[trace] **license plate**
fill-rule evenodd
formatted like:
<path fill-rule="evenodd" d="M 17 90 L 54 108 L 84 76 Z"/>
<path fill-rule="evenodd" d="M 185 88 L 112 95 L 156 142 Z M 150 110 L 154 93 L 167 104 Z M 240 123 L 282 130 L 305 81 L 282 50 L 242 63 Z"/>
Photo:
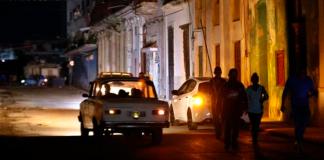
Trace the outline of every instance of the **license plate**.
<path fill-rule="evenodd" d="M 130 116 L 135 119 L 137 119 L 141 117 L 145 117 L 145 112 L 135 111 L 131 112 L 130 111 Z"/>

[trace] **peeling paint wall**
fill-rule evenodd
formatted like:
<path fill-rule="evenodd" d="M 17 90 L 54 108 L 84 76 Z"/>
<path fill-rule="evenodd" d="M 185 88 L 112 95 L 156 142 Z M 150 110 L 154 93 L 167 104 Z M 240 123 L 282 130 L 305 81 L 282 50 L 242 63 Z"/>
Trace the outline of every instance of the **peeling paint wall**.
<path fill-rule="evenodd" d="M 250 31 L 250 42 L 249 40 L 250 55 L 251 73 L 256 72 L 260 75 L 260 84 L 265 86 L 269 94 L 270 99 L 266 102 L 265 109 L 265 116 L 269 118 L 269 120 L 280 120 L 281 118 L 280 105 L 281 107 L 281 97 L 283 86 L 277 85 L 277 66 L 276 51 L 280 50 L 284 51 L 285 67 L 280 69 L 284 69 L 287 74 L 287 59 L 288 55 L 287 46 L 285 14 L 285 1 L 277 0 L 259 0 L 249 4 L 249 17 L 251 22 Z"/>

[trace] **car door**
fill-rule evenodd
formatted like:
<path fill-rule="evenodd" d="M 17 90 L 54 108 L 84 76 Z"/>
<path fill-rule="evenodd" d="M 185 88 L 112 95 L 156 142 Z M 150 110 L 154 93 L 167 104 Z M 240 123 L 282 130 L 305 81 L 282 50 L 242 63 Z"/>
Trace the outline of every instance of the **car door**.
<path fill-rule="evenodd" d="M 193 87 L 196 83 L 194 80 L 190 79 L 189 79 L 180 87 L 178 91 L 178 95 L 174 96 L 173 101 L 173 107 L 175 118 L 176 119 L 183 121 L 186 121 L 187 119 L 187 110 L 189 105 L 190 97 L 190 91 L 191 91 L 195 88 Z"/>

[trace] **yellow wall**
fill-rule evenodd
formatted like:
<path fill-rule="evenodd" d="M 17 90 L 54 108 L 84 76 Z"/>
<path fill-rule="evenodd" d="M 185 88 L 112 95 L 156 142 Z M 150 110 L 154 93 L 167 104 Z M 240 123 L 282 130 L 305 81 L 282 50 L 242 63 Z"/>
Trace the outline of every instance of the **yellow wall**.
<path fill-rule="evenodd" d="M 202 14 L 204 20 L 206 18 L 206 37 L 208 49 L 210 55 L 212 67 L 213 69 L 215 66 L 215 48 L 216 44 L 220 44 L 220 63 L 223 70 L 223 77 L 227 77 L 228 70 L 235 66 L 234 57 L 234 44 L 237 40 L 241 42 L 241 80 L 246 86 L 250 84 L 250 76 L 253 72 L 257 72 L 260 76 L 261 80 L 260 81 L 268 90 L 270 97 L 265 111 L 271 120 L 281 120 L 281 113 L 279 110 L 281 103 L 282 86 L 277 86 L 276 81 L 276 50 L 284 50 L 285 54 L 285 73 L 287 73 L 287 60 L 288 56 L 287 47 L 285 9 L 285 1 L 277 0 L 256 0 L 252 1 L 248 0 L 240 0 L 240 21 L 233 21 L 233 5 L 235 0 L 220 0 L 220 14 L 220 25 L 213 25 L 214 7 L 215 0 L 202 0 L 202 10 L 206 9 L 206 14 Z M 261 3 L 261 8 L 257 8 Z M 204 5 L 204 3 L 209 4 L 211 5 Z M 195 67 L 197 72 L 197 64 Z M 205 58 L 205 63 L 208 63 Z"/>
<path fill-rule="evenodd" d="M 318 100 L 319 110 L 319 115 L 318 119 L 319 125 L 324 126 L 324 116 L 320 114 L 322 113 L 323 115 L 324 111 L 324 63 L 319 63 L 319 96 Z M 319 0 L 319 22 L 319 62 L 324 62 L 324 0 Z"/>

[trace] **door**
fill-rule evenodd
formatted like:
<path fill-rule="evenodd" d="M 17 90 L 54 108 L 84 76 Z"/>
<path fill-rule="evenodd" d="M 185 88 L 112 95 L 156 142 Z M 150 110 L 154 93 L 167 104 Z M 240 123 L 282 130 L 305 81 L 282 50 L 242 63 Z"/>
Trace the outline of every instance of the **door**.
<path fill-rule="evenodd" d="M 235 42 L 234 46 L 235 58 L 235 68 L 237 69 L 238 73 L 238 80 L 241 80 L 241 46 L 240 41 L 236 41 L 238 42 Z"/>
<path fill-rule="evenodd" d="M 187 110 L 191 105 L 191 99 L 194 93 L 192 92 L 194 89 L 197 83 L 197 82 L 191 79 L 187 81 L 176 91 L 178 91 L 178 95 L 174 95 L 172 102 L 175 118 L 175 119 L 183 121 L 187 121 Z"/>
<path fill-rule="evenodd" d="M 169 97 L 171 100 L 172 96 L 171 91 L 174 90 L 174 30 L 173 26 L 169 26 L 168 29 L 168 64 L 169 80 Z"/>
<path fill-rule="evenodd" d="M 189 24 L 186 24 L 179 27 L 183 30 L 183 45 L 184 63 L 185 73 L 186 79 L 188 79 L 190 75 L 190 61 L 189 48 L 190 50 L 189 45 Z"/>

